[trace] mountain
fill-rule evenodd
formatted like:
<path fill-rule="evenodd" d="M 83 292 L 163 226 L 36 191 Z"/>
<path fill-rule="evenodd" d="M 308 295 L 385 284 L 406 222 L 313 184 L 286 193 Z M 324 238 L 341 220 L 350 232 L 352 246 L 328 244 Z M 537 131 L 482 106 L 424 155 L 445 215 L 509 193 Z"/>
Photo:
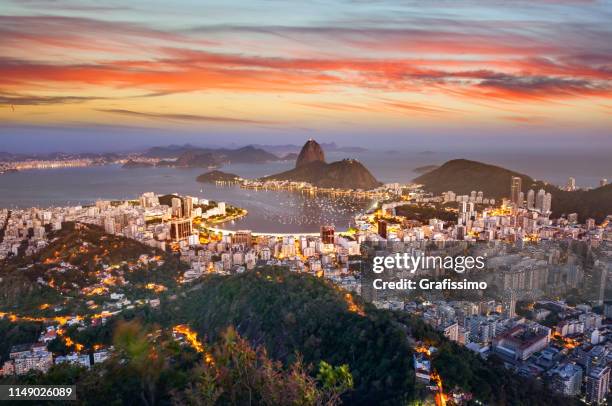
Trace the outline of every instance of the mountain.
<path fill-rule="evenodd" d="M 296 157 L 301 148 L 299 145 L 291 144 L 276 145 L 262 144 L 253 144 L 254 147 L 263 149 L 267 151 L 275 154 L 281 156 L 285 155 L 289 153 L 295 153 Z M 349 146 L 338 146 L 336 143 L 332 142 L 330 143 L 320 143 L 319 145 L 326 151 L 340 152 L 349 153 L 358 153 L 367 151 L 367 149 L 361 147 Z"/>
<path fill-rule="evenodd" d="M 330 282 L 301 273 L 294 273 L 281 268 L 260 268 L 255 271 L 227 277 L 213 275 L 205 278 L 199 288 L 190 291 L 188 297 L 177 300 L 177 316 L 167 315 L 172 320 L 188 322 L 202 336 L 215 341 L 228 326 L 235 326 L 238 332 L 252 343 L 265 346 L 271 358 L 290 363 L 300 354 L 306 364 L 316 364 L 322 359 L 333 365 L 348 364 L 355 381 L 355 388 L 346 400 L 348 404 L 368 405 L 375 404 L 401 404 L 402 399 L 413 391 L 413 375 L 411 352 L 405 332 L 394 323 L 390 315 L 365 304 L 357 297 L 334 287 Z"/>
<path fill-rule="evenodd" d="M 558 217 L 572 213 L 578 213 L 581 222 L 590 217 L 594 218 L 598 221 L 602 221 L 608 214 L 612 214 L 612 185 L 608 185 L 591 190 L 565 191 L 545 182 L 535 180 L 527 175 L 509 170 L 501 167 L 480 162 L 463 159 L 456 159 L 446 162 L 441 166 L 414 179 L 414 182 L 424 185 L 424 189 L 435 194 L 439 194 L 451 190 L 459 194 L 468 194 L 472 191 L 483 191 L 485 196 L 499 199 L 509 196 L 511 177 L 520 177 L 522 181 L 522 191 L 526 194 L 529 189 L 536 191 L 543 189 L 552 194 L 552 217 Z"/>
<path fill-rule="evenodd" d="M 172 166 L 181 167 L 204 167 L 217 166 L 222 164 L 222 157 L 214 153 L 207 150 L 201 150 L 189 150 L 182 153 L 176 160 Z"/>
<path fill-rule="evenodd" d="M 296 163 L 296 168 L 306 165 L 312 162 L 325 162 L 325 158 L 323 150 L 321 146 L 313 139 L 309 139 L 306 143 L 302 148 L 297 158 Z"/>
<path fill-rule="evenodd" d="M 144 161 L 140 161 L 129 159 L 129 160 L 125 162 L 122 166 L 124 168 L 129 168 L 127 169 L 136 168 L 145 168 L 154 166 L 152 163 Z"/>
<path fill-rule="evenodd" d="M 297 159 L 298 158 L 298 154 L 296 153 L 288 153 L 285 155 L 280 158 L 284 161 L 293 161 Z"/>
<path fill-rule="evenodd" d="M 357 160 L 351 159 L 345 159 L 340 161 L 336 161 L 328 164 L 324 160 L 324 152 L 320 145 L 315 141 L 311 139 L 304 145 L 296 162 L 296 168 L 261 179 L 263 180 L 282 180 L 298 182 L 307 182 L 315 186 L 320 187 L 351 189 L 361 189 L 368 190 L 378 187 L 381 183 L 377 181 L 367 168 Z"/>
<path fill-rule="evenodd" d="M 93 284 L 105 264 L 136 263 L 143 254 L 152 256 L 162 253 L 154 249 L 130 238 L 107 234 L 100 226 L 78 224 L 71 222 L 64 222 L 61 230 L 52 232 L 49 237 L 50 244 L 31 256 L 20 255 L 8 258 L 4 263 L 0 263 L 0 311 L 16 308 L 23 312 L 28 312 L 42 303 L 60 304 L 65 301 L 62 295 L 77 297 L 83 287 Z M 71 267 L 58 272 L 58 266 L 64 267 L 68 263 Z M 76 304 L 74 300 L 71 304 Z"/>
<path fill-rule="evenodd" d="M 192 167 L 200 167 L 219 166 L 230 163 L 262 163 L 281 160 L 278 156 L 258 148 L 251 146 L 247 146 L 236 149 L 222 149 L 200 148 L 186 145 L 184 146 L 155 147 L 144 153 L 146 157 L 169 158 L 177 158 L 173 161 L 169 160 L 160 161 L 159 166 Z"/>
<path fill-rule="evenodd" d="M 423 165 L 425 166 L 420 166 L 413 169 L 414 172 L 420 174 L 424 174 L 439 168 L 439 166 L 437 165 Z"/>
<path fill-rule="evenodd" d="M 239 176 L 231 173 L 227 173 L 216 170 L 211 171 L 198 176 L 196 179 L 198 182 L 205 183 L 214 183 L 219 181 L 226 182 L 237 182 L 240 178 Z"/>
<path fill-rule="evenodd" d="M 331 366 L 345 366 L 345 372 L 353 377 L 353 388 L 342 396 L 343 405 L 384 405 L 433 404 L 432 393 L 416 382 L 412 359 L 412 347 L 420 343 L 437 347 L 431 354 L 432 369 L 439 373 L 445 391 L 454 389 L 475 395 L 472 403 L 492 405 L 578 405 L 572 399 L 559 397 L 539 380 L 523 378 L 504 367 L 503 362 L 493 355 L 485 360 L 465 347 L 449 341 L 443 334 L 409 312 L 380 309 L 335 286 L 329 280 L 280 268 L 262 267 L 251 271 L 229 276 L 207 275 L 195 284 L 180 284 L 178 293 L 162 297 L 160 305 L 155 311 L 148 306 L 136 306 L 107 319 L 106 323 L 84 328 L 68 327 L 64 334 L 89 350 L 99 345 L 114 346 L 113 356 L 91 369 L 67 363 L 55 365 L 46 373 L 0 377 L 0 384 L 76 385 L 79 402 L 84 405 L 131 404 L 167 405 L 174 404 L 330 405 L 339 403 L 317 402 L 312 384 L 335 387 L 335 373 L 318 374 L 323 361 Z M 43 327 L 35 322 L 13 322 L 8 318 L 0 318 L 0 353 L 6 358 L 10 346 L 34 341 Z M 48 344 L 67 351 L 64 341 L 57 339 Z M 310 388 L 309 396 L 296 399 L 295 395 L 304 393 L 299 388 Z M 261 402 L 262 381 L 265 393 L 276 395 Z M 250 347 L 265 350 L 265 357 L 259 357 Z M 286 385 L 288 372 L 298 386 Z M 191 401 L 176 397 L 176 393 L 185 393 Z M 291 369 L 301 359 L 304 369 Z"/>
<path fill-rule="evenodd" d="M 199 148 L 189 144 L 179 145 L 160 146 L 152 147 L 147 150 L 144 155 L 151 158 L 176 158 L 185 152 L 189 150 L 197 149 Z"/>
<path fill-rule="evenodd" d="M 285 172 L 270 176 L 265 179 L 274 180 L 284 180 L 300 182 L 307 182 L 319 187 L 324 187 L 350 189 L 361 189 L 368 190 L 378 187 L 381 183 L 376 180 L 366 167 L 357 160 L 349 159 L 333 162 L 329 164 L 319 161 L 315 161 Z"/>
<path fill-rule="evenodd" d="M 273 154 L 262 149 L 257 148 L 252 146 L 246 146 L 241 148 L 232 150 L 221 149 L 216 151 L 226 156 L 230 162 L 235 163 L 263 163 L 273 161 L 277 161 L 281 158 Z"/>

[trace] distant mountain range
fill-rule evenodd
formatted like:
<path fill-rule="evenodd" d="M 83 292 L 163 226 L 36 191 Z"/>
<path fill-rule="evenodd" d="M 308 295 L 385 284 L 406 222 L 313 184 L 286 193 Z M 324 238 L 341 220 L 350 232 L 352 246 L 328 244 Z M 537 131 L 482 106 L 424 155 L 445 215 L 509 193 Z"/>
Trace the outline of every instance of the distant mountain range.
<path fill-rule="evenodd" d="M 520 177 L 522 181 L 522 191 L 526 194 L 529 189 L 533 189 L 536 193 L 540 188 L 552 194 L 552 217 L 558 217 L 572 213 L 578 213 L 581 222 L 590 217 L 600 221 L 604 219 L 608 214 L 612 214 L 612 184 L 589 190 L 566 191 L 545 182 L 535 180 L 527 175 L 516 172 L 497 166 L 464 159 L 456 159 L 447 162 L 439 167 L 424 174 L 414 179 L 415 183 L 422 184 L 427 191 L 438 194 L 451 190 L 459 194 L 468 194 L 472 191 L 483 191 L 485 196 L 499 199 L 510 196 L 510 185 L 512 177 Z"/>
<path fill-rule="evenodd" d="M 158 165 L 163 166 L 188 167 L 214 167 L 232 163 L 262 163 L 282 160 L 283 159 L 271 153 L 252 146 L 248 146 L 236 149 L 221 149 L 199 148 L 188 145 L 183 146 L 154 147 L 145 152 L 146 157 L 166 159 L 161 161 Z"/>
<path fill-rule="evenodd" d="M 190 144 L 178 145 L 158 146 L 150 148 L 143 154 L 147 157 L 165 159 L 177 158 L 186 152 L 199 151 L 229 153 L 233 151 L 252 150 L 263 151 L 273 155 L 276 160 L 287 160 L 296 158 L 301 147 L 293 144 L 273 145 L 254 144 L 234 149 L 230 148 L 223 148 L 201 147 Z M 358 147 L 341 147 L 333 143 L 318 144 L 324 149 L 328 151 L 346 152 L 349 153 L 366 151 L 366 149 Z"/>
<path fill-rule="evenodd" d="M 253 144 L 254 147 L 263 149 L 270 152 L 274 153 L 278 155 L 283 155 L 289 153 L 293 153 L 297 154 L 302 148 L 298 145 L 293 144 L 275 145 Z M 324 150 L 329 151 L 349 153 L 365 152 L 367 149 L 359 147 L 349 146 L 338 146 L 336 143 L 333 142 L 329 143 L 321 143 L 319 144 Z"/>
<path fill-rule="evenodd" d="M 263 180 L 283 180 L 301 182 L 307 182 L 319 187 L 326 187 L 350 189 L 362 189 L 367 190 L 375 188 L 381 184 L 374 177 L 366 167 L 358 161 L 353 159 L 346 159 L 326 164 L 323 150 L 320 144 L 311 139 L 306 142 L 299 154 L 295 168 L 281 173 L 264 178 Z"/>

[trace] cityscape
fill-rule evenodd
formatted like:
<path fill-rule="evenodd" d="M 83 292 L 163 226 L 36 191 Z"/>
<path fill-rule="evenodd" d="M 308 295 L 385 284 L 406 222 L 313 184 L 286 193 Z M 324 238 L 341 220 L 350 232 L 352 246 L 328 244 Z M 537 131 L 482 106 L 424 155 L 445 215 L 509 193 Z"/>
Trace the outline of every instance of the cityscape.
<path fill-rule="evenodd" d="M 612 286 L 610 267 L 610 214 L 602 219 L 579 219 L 575 212 L 553 220 L 551 192 L 528 190 L 526 194 L 520 177 L 511 177 L 507 187 L 507 198 L 495 199 L 477 190 L 463 196 L 450 190 L 438 195 L 423 190 L 423 185 L 390 183 L 369 191 L 325 188 L 320 192 L 374 199 L 376 203 L 363 212 L 356 213 L 351 229 L 340 230 L 329 224 L 321 224 L 319 233 L 262 233 L 255 230 L 226 230 L 223 225 L 250 214 L 229 202 L 218 202 L 192 196 L 147 192 L 126 201 L 98 200 L 89 205 L 43 208 L 1 209 L 0 259 L 8 266 L 22 258 L 35 258 L 43 252 L 43 263 L 31 263 L 20 271 L 37 268 L 35 285 L 57 291 L 53 302 L 43 302 L 35 297 L 11 312 L 8 301 L 1 316 L 11 322 L 36 321 L 44 326 L 36 342 L 13 345 L 1 369 L 3 377 L 19 376 L 35 371 L 46 372 L 54 365 L 72 364 L 89 368 L 112 355 L 113 345 L 84 346 L 66 332 L 93 328 L 125 312 L 140 308 L 157 309 L 170 292 L 181 291 L 210 275 L 232 276 L 268 267 L 278 267 L 330 281 L 349 295 L 367 296 L 363 289 L 363 245 L 405 243 L 400 252 L 455 252 L 444 243 L 461 242 L 487 253 L 487 274 L 479 276 L 489 281 L 489 288 L 470 299 L 447 297 L 431 292 L 404 298 L 376 297 L 370 302 L 379 309 L 407 312 L 484 359 L 498 356 L 515 375 L 545 382 L 550 391 L 593 404 L 603 404 L 609 392 L 612 355 L 612 305 L 608 300 Z M 436 403 L 463 404 L 478 398 L 478 393 L 444 385 L 443 372 L 432 368 L 431 359 L 437 348 L 415 341 L 414 369 L 417 383 L 431 388 Z M 120 263 L 109 262 L 109 254 L 100 254 L 100 241 L 78 241 L 78 252 L 94 264 L 92 271 L 76 283 L 63 276 L 85 272 L 70 260 L 74 235 L 92 231 L 115 239 L 111 249 L 132 240 L 151 251 Z M 318 188 L 305 182 L 242 180 L 237 181 L 242 188 L 285 189 L 289 193 L 316 193 Z M 172 279 L 168 286 L 157 279 L 130 281 L 129 273 L 163 266 L 168 254 L 181 264 L 165 277 Z M 172 332 L 176 339 L 198 342 L 187 325 L 177 324 Z M 441 277 L 443 272 L 439 267 L 421 275 Z M 564 188 L 576 190 L 575 182 L 570 178 Z M 222 181 L 216 181 L 219 187 L 231 187 Z M 425 210 L 425 217 L 410 214 Z M 57 352 L 58 341 L 64 346 Z M 63 245 L 58 252 L 58 239 Z"/>
<path fill-rule="evenodd" d="M 118 2 L 0 0 L 0 401 L 31 401 L 35 404 L 130 405 L 340 405 L 465 406 L 612 405 L 612 93 L 612 5 L 606 1 L 462 2 L 381 1 L 281 2 Z"/>

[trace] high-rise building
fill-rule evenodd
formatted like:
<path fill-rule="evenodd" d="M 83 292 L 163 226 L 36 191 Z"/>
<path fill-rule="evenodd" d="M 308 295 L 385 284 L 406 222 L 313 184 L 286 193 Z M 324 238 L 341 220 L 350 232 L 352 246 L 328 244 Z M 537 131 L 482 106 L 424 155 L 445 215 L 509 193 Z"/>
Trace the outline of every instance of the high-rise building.
<path fill-rule="evenodd" d="M 191 197 L 187 196 L 188 197 L 184 197 L 181 199 L 182 203 L 182 217 L 185 218 L 191 218 L 193 210 L 193 200 Z"/>
<path fill-rule="evenodd" d="M 320 234 L 322 242 L 325 244 L 333 244 L 334 242 L 334 236 L 335 230 L 333 226 L 322 226 L 320 230 Z"/>
<path fill-rule="evenodd" d="M 182 202 L 180 198 L 176 197 L 175 197 L 171 199 L 172 209 L 172 216 L 175 217 L 182 217 Z"/>
<path fill-rule="evenodd" d="M 544 200 L 546 193 L 544 189 L 540 189 L 537 194 L 536 196 L 535 209 L 540 212 L 544 211 L 543 210 L 544 204 Z"/>
<path fill-rule="evenodd" d="M 516 317 L 516 304 L 517 296 L 515 290 L 511 289 L 507 289 L 504 293 L 503 304 L 503 310 L 506 317 L 511 318 Z"/>
<path fill-rule="evenodd" d="M 535 192 L 533 189 L 529 189 L 528 193 L 527 194 L 527 209 L 532 210 L 536 209 L 535 208 Z"/>
<path fill-rule="evenodd" d="M 179 218 L 171 220 L 170 225 L 170 232 L 172 240 L 176 241 L 185 240 L 192 234 L 192 222 L 190 218 Z"/>
<path fill-rule="evenodd" d="M 153 207 L 159 205 L 159 200 L 157 196 L 152 192 L 146 192 L 141 195 L 140 199 L 140 203 L 142 207 L 146 208 Z"/>
<path fill-rule="evenodd" d="M 591 370 L 586 379 L 586 399 L 588 403 L 597 405 L 605 403 L 606 396 L 609 391 L 610 379 L 610 367 L 596 367 Z"/>
<path fill-rule="evenodd" d="M 226 206 L 225 202 L 219 202 L 217 206 L 221 215 L 225 215 L 226 213 Z"/>
<path fill-rule="evenodd" d="M 608 179 L 606 178 L 602 178 L 599 183 L 600 187 L 606 186 L 608 183 Z"/>
<path fill-rule="evenodd" d="M 574 364 L 568 363 L 569 364 L 562 365 L 554 369 L 552 379 L 551 386 L 553 390 L 566 396 L 575 396 L 580 394 L 582 379 L 582 368 Z"/>
<path fill-rule="evenodd" d="M 252 244 L 252 237 L 251 230 L 238 230 L 232 237 L 232 243 L 235 244 L 241 244 L 249 248 Z"/>
<path fill-rule="evenodd" d="M 568 180 L 566 187 L 567 192 L 568 191 L 572 191 L 576 190 L 576 183 L 575 178 L 571 177 L 569 177 Z"/>
<path fill-rule="evenodd" d="M 115 221 L 113 217 L 111 216 L 107 216 L 104 220 L 104 228 L 106 233 L 111 234 L 115 234 Z"/>
<path fill-rule="evenodd" d="M 543 214 L 547 214 L 551 213 L 552 201 L 552 197 L 551 193 L 546 193 L 543 200 L 542 208 L 542 212 Z"/>
<path fill-rule="evenodd" d="M 522 187 L 522 181 L 520 177 L 512 177 L 511 182 L 511 202 L 517 206 L 519 205 L 520 195 Z"/>
<path fill-rule="evenodd" d="M 387 224 L 386 220 L 380 219 L 379 219 L 377 223 L 378 229 L 378 233 L 381 237 L 386 239 L 387 237 Z"/>

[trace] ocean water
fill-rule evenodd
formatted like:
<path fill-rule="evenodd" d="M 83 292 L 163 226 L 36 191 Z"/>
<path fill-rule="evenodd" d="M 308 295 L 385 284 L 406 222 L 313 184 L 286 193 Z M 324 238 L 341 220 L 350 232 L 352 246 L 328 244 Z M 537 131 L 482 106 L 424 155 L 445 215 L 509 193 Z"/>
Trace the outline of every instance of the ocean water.
<path fill-rule="evenodd" d="M 125 169 L 117 165 L 93 167 L 32 170 L 0 175 L 0 207 L 44 207 L 66 205 L 87 204 L 99 199 L 133 199 L 145 192 L 185 194 L 229 203 L 247 209 L 250 214 L 245 218 L 223 226 L 232 229 L 244 228 L 262 232 L 316 232 L 322 224 L 333 224 L 339 229 L 346 229 L 355 214 L 372 205 L 370 200 L 334 199 L 324 195 L 310 196 L 288 191 L 260 191 L 246 190 L 236 186 L 219 186 L 199 183 L 194 179 L 206 169 L 145 168 Z M 579 186 L 595 186 L 603 176 L 612 180 L 612 162 L 606 152 L 584 156 L 573 154 L 542 155 L 523 153 L 450 153 L 411 151 L 369 151 L 360 153 L 341 153 L 335 152 L 327 154 L 328 161 L 349 157 L 361 160 L 380 181 L 387 182 L 408 182 L 419 175 L 413 170 L 420 166 L 442 163 L 452 158 L 467 158 L 498 165 L 527 174 L 536 178 L 563 185 L 569 176 L 575 177 Z M 255 178 L 280 172 L 294 167 L 292 162 L 276 162 L 263 164 L 239 164 L 229 165 L 220 169 L 248 178 Z"/>
<path fill-rule="evenodd" d="M 244 218 L 221 226 L 230 229 L 249 229 L 260 232 L 281 233 L 316 232 L 324 224 L 333 224 L 339 229 L 347 229 L 355 213 L 362 211 L 373 203 L 366 199 L 333 199 L 327 195 L 306 195 L 298 192 L 280 191 L 258 191 L 243 189 L 236 185 L 224 186 L 198 183 L 195 178 L 204 171 L 199 169 L 149 168 L 124 169 L 117 165 L 21 171 L 0 176 L 0 207 L 46 207 L 85 204 L 102 199 L 132 199 L 147 191 L 159 193 L 177 193 L 218 201 L 223 201 L 248 210 L 249 214 Z M 264 165 L 254 165 L 251 169 L 246 164 L 240 171 L 241 175 L 262 176 L 267 173 Z M 287 165 L 275 163 L 272 169 L 287 170 Z"/>

